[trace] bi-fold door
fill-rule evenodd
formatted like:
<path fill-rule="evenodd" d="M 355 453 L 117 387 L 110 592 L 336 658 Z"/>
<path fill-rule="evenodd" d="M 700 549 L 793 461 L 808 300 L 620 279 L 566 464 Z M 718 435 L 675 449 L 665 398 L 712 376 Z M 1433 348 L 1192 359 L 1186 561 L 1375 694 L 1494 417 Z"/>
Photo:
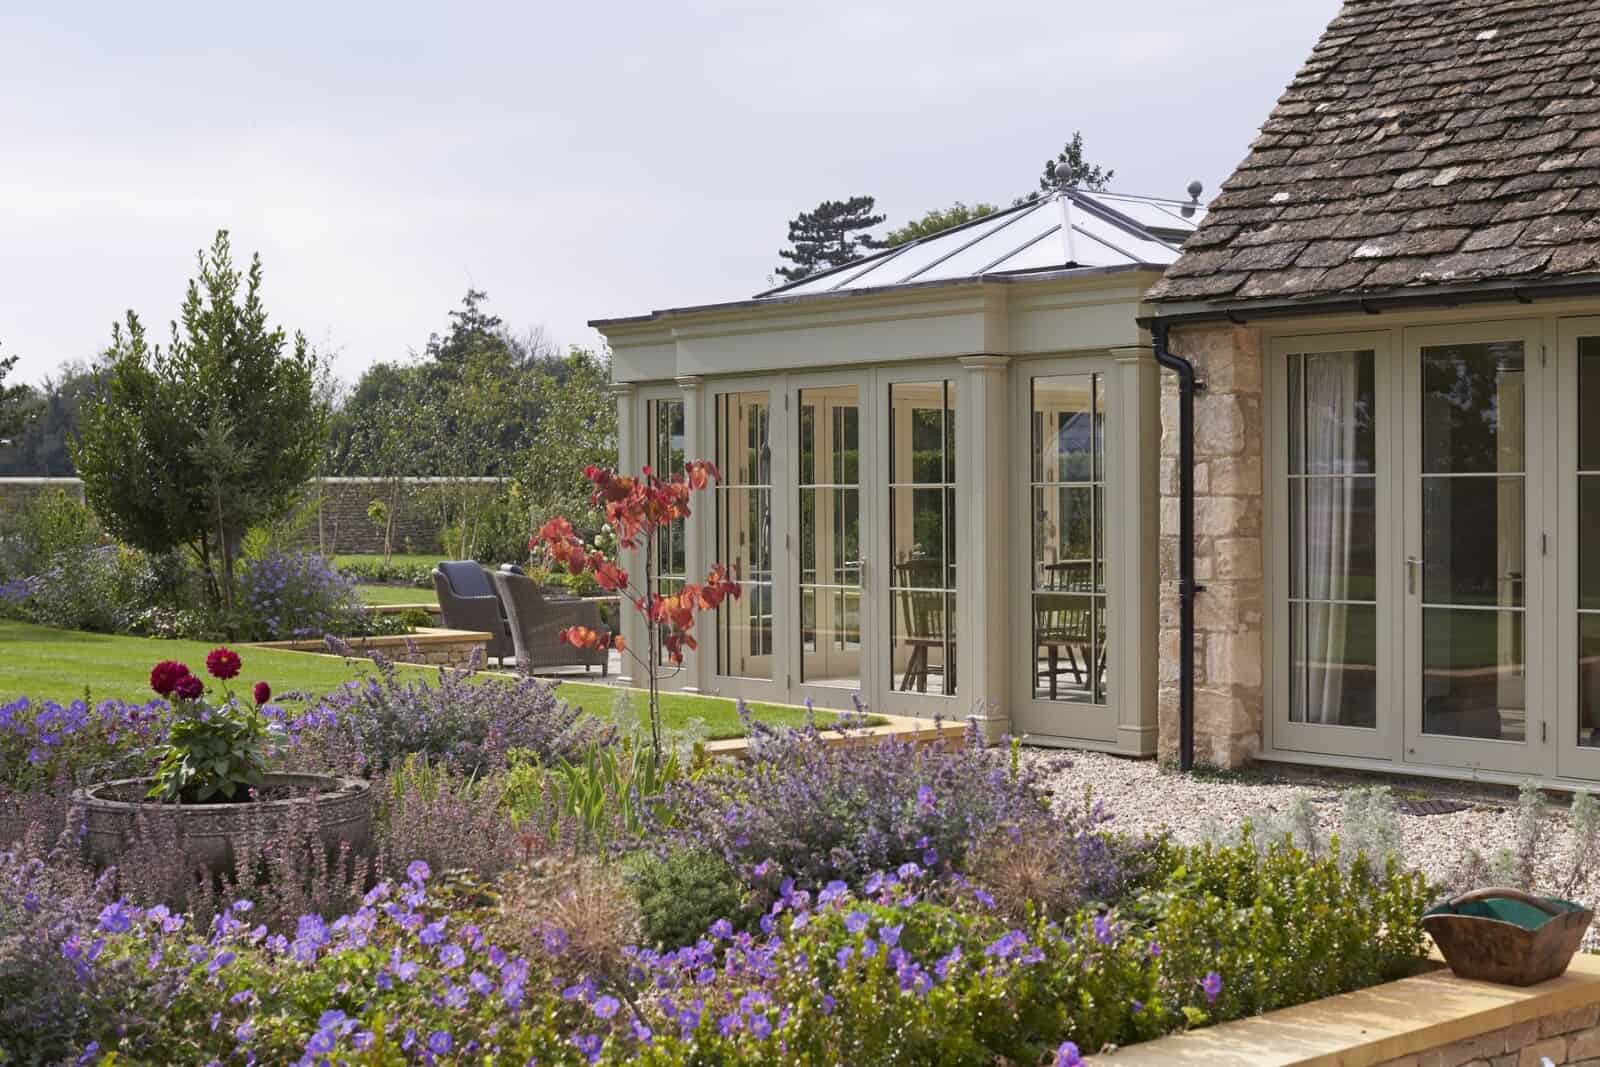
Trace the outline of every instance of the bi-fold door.
<path fill-rule="evenodd" d="M 1276 344 L 1268 378 L 1269 589 L 1274 612 L 1269 677 L 1274 748 L 1511 774 L 1600 780 L 1600 318 L 1491 322 L 1285 339 Z"/>

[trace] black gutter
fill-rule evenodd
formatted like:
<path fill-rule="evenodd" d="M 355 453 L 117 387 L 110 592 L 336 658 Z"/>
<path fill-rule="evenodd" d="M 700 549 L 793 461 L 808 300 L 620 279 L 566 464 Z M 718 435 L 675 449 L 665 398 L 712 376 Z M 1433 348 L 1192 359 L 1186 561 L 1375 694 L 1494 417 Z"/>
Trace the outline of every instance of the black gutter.
<path fill-rule="evenodd" d="M 1501 302 L 1532 303 L 1536 301 L 1590 297 L 1600 294 L 1600 273 L 1536 281 L 1528 279 L 1464 283 L 1456 286 L 1436 286 L 1392 289 L 1366 294 L 1340 294 L 1311 298 L 1277 300 L 1192 302 L 1166 301 L 1136 317 L 1137 324 L 1153 329 L 1157 320 L 1171 325 L 1223 321 L 1239 325 L 1272 319 L 1318 315 L 1359 314 L 1375 315 L 1402 309 L 1446 309 Z"/>
<path fill-rule="evenodd" d="M 1150 324 L 1154 357 L 1159 365 L 1177 373 L 1179 389 L 1179 543 L 1178 547 L 1180 628 L 1179 727 L 1179 768 L 1183 773 L 1192 770 L 1194 763 L 1194 702 L 1195 639 L 1194 598 L 1204 588 L 1195 584 L 1194 506 L 1194 395 L 1198 387 L 1193 363 L 1168 350 L 1168 323 L 1158 320 Z"/>

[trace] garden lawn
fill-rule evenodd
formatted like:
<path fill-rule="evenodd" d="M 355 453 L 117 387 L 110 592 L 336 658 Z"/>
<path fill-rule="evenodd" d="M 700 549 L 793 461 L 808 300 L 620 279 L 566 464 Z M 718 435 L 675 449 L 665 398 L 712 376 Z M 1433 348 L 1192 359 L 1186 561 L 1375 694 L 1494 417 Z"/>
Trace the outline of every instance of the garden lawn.
<path fill-rule="evenodd" d="M 152 697 L 148 684 L 150 667 L 160 660 L 175 658 L 201 673 L 212 643 L 106 635 L 56 629 L 18 622 L 0 621 L 0 703 L 22 696 L 40 700 L 69 701 L 83 696 L 86 686 L 93 700 L 116 698 L 141 702 Z M 257 680 L 267 680 L 275 692 L 275 702 L 290 694 L 319 695 L 370 672 L 371 663 L 302 653 L 238 646 L 244 664 L 237 688 L 244 693 Z M 733 700 L 690 694 L 662 694 L 663 722 L 675 729 L 696 718 L 703 720 L 710 739 L 737 737 L 742 731 Z M 622 689 L 563 680 L 556 691 L 564 699 L 593 713 L 608 714 Z M 753 714 L 767 723 L 795 725 L 804 721 L 804 709 L 753 703 Z M 633 708 L 643 717 L 648 701 L 644 691 L 628 690 Z M 423 680 L 436 675 L 434 668 L 400 666 L 401 672 Z M 825 725 L 828 716 L 819 714 L 819 722 Z M 489 673 L 479 678 L 506 677 Z"/>
<path fill-rule="evenodd" d="M 360 583 L 356 587 L 360 600 L 369 605 L 414 604 L 437 605 L 437 597 L 434 590 L 390 584 L 376 584 Z"/>
<path fill-rule="evenodd" d="M 418 567 L 431 568 L 448 557 L 441 553 L 394 553 L 390 558 L 390 565 L 396 567 Z M 384 561 L 381 552 L 371 554 L 336 554 L 330 558 L 336 568 L 352 564 L 379 565 Z"/>

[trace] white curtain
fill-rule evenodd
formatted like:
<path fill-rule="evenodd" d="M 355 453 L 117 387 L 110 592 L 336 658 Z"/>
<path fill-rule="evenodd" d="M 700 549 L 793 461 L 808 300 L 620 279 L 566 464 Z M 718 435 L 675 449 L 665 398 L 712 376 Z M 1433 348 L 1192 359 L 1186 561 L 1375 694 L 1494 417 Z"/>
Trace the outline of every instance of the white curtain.
<path fill-rule="evenodd" d="M 1306 479 L 1306 520 L 1304 526 L 1307 596 L 1305 647 L 1307 665 L 1306 721 L 1316 723 L 1341 722 L 1344 690 L 1348 606 L 1337 602 L 1352 598 L 1348 581 L 1351 565 L 1356 479 L 1348 475 L 1354 474 L 1360 354 L 1351 352 L 1309 356 L 1304 359 L 1305 431 L 1305 471 L 1311 475 L 1335 475 Z"/>

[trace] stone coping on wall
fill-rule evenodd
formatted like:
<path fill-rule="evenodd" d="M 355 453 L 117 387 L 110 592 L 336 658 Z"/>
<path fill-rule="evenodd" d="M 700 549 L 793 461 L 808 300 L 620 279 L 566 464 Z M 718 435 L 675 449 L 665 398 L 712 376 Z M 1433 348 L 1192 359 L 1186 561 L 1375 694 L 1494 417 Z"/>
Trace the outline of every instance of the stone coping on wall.
<path fill-rule="evenodd" d="M 869 744 L 885 738 L 893 738 L 926 745 L 941 741 L 955 748 L 964 744 L 967 731 L 966 722 L 956 720 L 942 720 L 937 723 L 931 719 L 891 715 L 873 712 L 872 718 L 884 720 L 881 724 L 839 733 L 821 729 L 824 744 L 834 747 Z M 704 747 L 709 755 L 727 757 L 748 758 L 750 745 L 747 738 L 732 738 L 707 742 Z"/>
<path fill-rule="evenodd" d="M 362 636 L 342 639 L 356 652 L 372 649 L 405 649 L 413 646 L 420 649 L 439 646 L 455 646 L 465 644 L 486 645 L 493 635 L 486 632 L 458 630 L 434 627 L 419 627 L 411 634 Z M 252 647 L 327 654 L 325 641 L 319 639 L 258 642 L 247 646 Z"/>
<path fill-rule="evenodd" d="M 1181 1067 L 1192 1064 L 1274 1067 L 1539 1067 L 1546 1058 L 1554 1065 L 1600 1065 L 1600 957 L 1579 954 L 1563 976 L 1526 988 L 1459 978 L 1444 966 L 1416 976 L 1257 1016 L 1154 1040 L 1092 1057 L 1088 1062 L 1103 1067 Z"/>

